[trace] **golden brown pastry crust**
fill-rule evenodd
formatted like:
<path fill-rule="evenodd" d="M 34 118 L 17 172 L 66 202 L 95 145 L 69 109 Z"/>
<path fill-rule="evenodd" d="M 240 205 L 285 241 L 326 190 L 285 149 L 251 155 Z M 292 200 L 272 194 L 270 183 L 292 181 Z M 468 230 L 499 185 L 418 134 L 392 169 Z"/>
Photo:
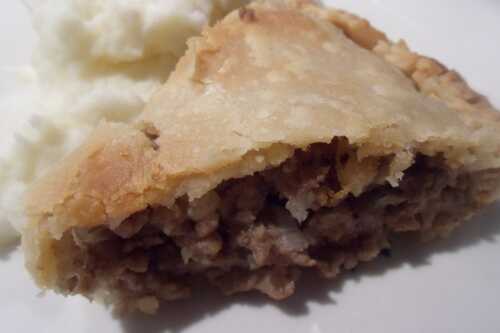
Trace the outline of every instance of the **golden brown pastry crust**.
<path fill-rule="evenodd" d="M 412 79 L 419 90 L 423 94 L 436 97 L 445 102 L 452 108 L 483 112 L 484 116 L 496 119 L 500 117 L 487 98 L 473 90 L 457 72 L 448 68 L 436 60 L 411 51 L 403 39 L 395 43 L 388 40 L 386 36 L 375 28 L 366 20 L 341 10 L 321 11 L 326 18 L 343 30 L 346 35 L 359 45 L 372 51 L 381 56 L 388 62 L 395 66 Z"/>
<path fill-rule="evenodd" d="M 184 194 L 192 199 L 200 197 L 226 179 L 241 177 L 278 165 L 292 155 L 295 149 L 308 147 L 312 143 L 329 142 L 335 137 L 346 137 L 352 145 L 360 147 L 359 154 L 363 156 L 396 155 L 388 180 L 397 181 L 397 174 L 407 168 L 417 152 L 432 156 L 441 152 L 451 167 L 474 171 L 500 167 L 500 125 L 497 115 L 485 99 L 473 92 L 460 77 L 434 61 L 410 52 L 403 43 L 393 44 L 366 22 L 346 13 L 321 8 L 308 1 L 275 1 L 271 3 L 254 3 L 243 12 L 234 12 L 213 28 L 206 29 L 201 37 L 190 40 L 189 49 L 166 84 L 152 99 L 135 127 L 102 123 L 83 146 L 37 183 L 27 197 L 27 211 L 30 221 L 24 237 L 29 267 L 42 286 L 52 286 L 55 271 L 50 244 L 66 230 L 75 226 L 87 227 L 107 224 L 113 228 L 131 214 L 152 205 L 169 205 Z"/>

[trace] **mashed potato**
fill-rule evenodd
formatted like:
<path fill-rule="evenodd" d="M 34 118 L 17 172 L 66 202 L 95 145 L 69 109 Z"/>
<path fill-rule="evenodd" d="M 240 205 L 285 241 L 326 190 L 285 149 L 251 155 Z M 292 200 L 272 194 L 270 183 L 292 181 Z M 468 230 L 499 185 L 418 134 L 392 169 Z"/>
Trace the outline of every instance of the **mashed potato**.
<path fill-rule="evenodd" d="M 123 122 L 130 121 L 139 113 L 150 96 L 166 79 L 185 49 L 186 39 L 199 33 L 203 26 L 213 22 L 231 10 L 241 6 L 246 0 L 50 0 L 32 1 L 33 20 L 39 39 L 33 62 L 33 70 L 24 71 L 25 83 L 21 97 L 13 98 L 15 109 L 26 109 L 32 118 L 16 135 L 15 143 L 8 153 L 4 153 L 0 162 L 0 244 L 6 244 L 17 239 L 17 232 L 24 223 L 23 205 L 22 198 L 27 186 L 75 147 L 101 119 Z"/>

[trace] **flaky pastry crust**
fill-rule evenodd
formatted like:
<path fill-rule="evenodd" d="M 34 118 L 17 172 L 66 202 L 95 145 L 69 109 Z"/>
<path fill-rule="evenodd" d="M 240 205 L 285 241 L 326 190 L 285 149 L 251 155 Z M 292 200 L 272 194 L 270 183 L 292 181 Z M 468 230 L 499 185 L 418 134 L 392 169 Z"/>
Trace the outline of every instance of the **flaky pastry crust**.
<path fill-rule="evenodd" d="M 297 149 L 305 149 L 315 143 L 329 143 L 335 138 L 345 138 L 358 149 L 358 159 L 382 156 L 394 156 L 387 180 L 396 186 L 402 172 L 412 165 L 415 155 L 442 156 L 449 167 L 470 172 L 500 168 L 500 123 L 497 113 L 484 97 L 474 92 L 459 75 L 434 60 L 414 53 L 402 42 L 394 43 L 364 20 L 346 12 L 322 8 L 310 1 L 255 2 L 243 10 L 234 12 L 214 27 L 205 29 L 202 36 L 190 40 L 188 50 L 165 85 L 153 97 L 136 124 L 122 125 L 103 122 L 83 145 L 34 185 L 26 200 L 30 221 L 24 236 L 28 267 L 42 287 L 56 288 L 58 255 L 52 246 L 71 227 L 89 228 L 104 225 L 115 228 L 130 215 L 153 206 L 171 206 L 178 198 L 186 196 L 191 200 L 199 198 L 227 179 L 240 178 L 278 165 L 292 156 Z M 492 195 L 484 200 L 496 199 Z"/>

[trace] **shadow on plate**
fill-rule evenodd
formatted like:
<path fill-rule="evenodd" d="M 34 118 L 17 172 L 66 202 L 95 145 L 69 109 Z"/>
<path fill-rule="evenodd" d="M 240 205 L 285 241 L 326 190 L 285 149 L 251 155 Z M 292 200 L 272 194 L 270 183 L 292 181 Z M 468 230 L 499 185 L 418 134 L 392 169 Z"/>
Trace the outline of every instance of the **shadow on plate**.
<path fill-rule="evenodd" d="M 16 240 L 4 245 L 0 246 L 0 261 L 5 261 L 9 260 L 10 256 L 19 245 L 19 241 L 17 240 Z"/>
<path fill-rule="evenodd" d="M 299 281 L 297 291 L 293 296 L 283 302 L 274 302 L 257 293 L 242 294 L 230 297 L 223 297 L 215 290 L 209 290 L 196 294 L 190 299 L 167 303 L 163 304 L 159 313 L 153 317 L 138 314 L 121 320 L 124 333 L 144 333 L 181 332 L 196 323 L 233 306 L 257 307 L 270 306 L 276 307 L 285 313 L 295 316 L 301 316 L 309 314 L 309 304 L 336 304 L 332 296 L 342 291 L 346 281 L 354 281 L 358 283 L 366 276 L 380 276 L 393 269 L 406 265 L 415 268 L 431 264 L 432 255 L 442 253 L 453 252 L 483 242 L 495 242 L 500 234 L 500 221 L 495 221 L 500 213 L 500 204 L 496 204 L 486 210 L 480 215 L 453 233 L 450 238 L 425 244 L 418 242 L 400 239 L 392 244 L 392 251 L 374 261 L 363 264 L 356 270 L 344 273 L 338 278 L 334 280 L 327 280 L 320 278 L 315 272 L 305 273 Z"/>

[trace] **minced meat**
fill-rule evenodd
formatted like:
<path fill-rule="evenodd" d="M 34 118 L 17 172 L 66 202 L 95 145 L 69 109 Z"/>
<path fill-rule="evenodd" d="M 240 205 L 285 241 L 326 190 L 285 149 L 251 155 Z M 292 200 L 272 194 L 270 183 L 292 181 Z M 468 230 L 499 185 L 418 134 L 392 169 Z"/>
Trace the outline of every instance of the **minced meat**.
<path fill-rule="evenodd" d="M 293 294 L 301 270 L 305 268 L 317 269 L 324 277 L 332 278 L 342 271 L 352 269 L 360 262 L 371 260 L 388 247 L 391 235 L 400 232 L 419 232 L 434 236 L 449 232 L 472 210 L 476 208 L 474 199 L 475 183 L 471 174 L 461 174 L 446 167 L 441 157 L 418 156 L 413 166 L 407 170 L 398 187 L 382 181 L 379 174 L 391 156 L 378 159 L 358 160 L 356 150 L 340 138 L 329 144 L 315 144 L 306 151 L 300 151 L 280 166 L 257 174 L 224 182 L 201 198 L 190 202 L 183 196 L 171 207 L 152 207 L 131 216 L 112 231 L 104 226 L 90 230 L 74 229 L 63 237 L 64 246 L 70 243 L 73 250 L 71 276 L 67 276 L 67 290 L 86 294 L 91 293 L 103 286 L 113 291 L 114 302 L 123 310 L 138 309 L 149 314 L 158 308 L 158 300 L 172 300 L 187 297 L 195 286 L 210 284 L 218 287 L 227 294 L 252 290 L 257 290 L 274 299 L 283 299 Z M 349 169 L 362 172 L 349 174 Z"/>

